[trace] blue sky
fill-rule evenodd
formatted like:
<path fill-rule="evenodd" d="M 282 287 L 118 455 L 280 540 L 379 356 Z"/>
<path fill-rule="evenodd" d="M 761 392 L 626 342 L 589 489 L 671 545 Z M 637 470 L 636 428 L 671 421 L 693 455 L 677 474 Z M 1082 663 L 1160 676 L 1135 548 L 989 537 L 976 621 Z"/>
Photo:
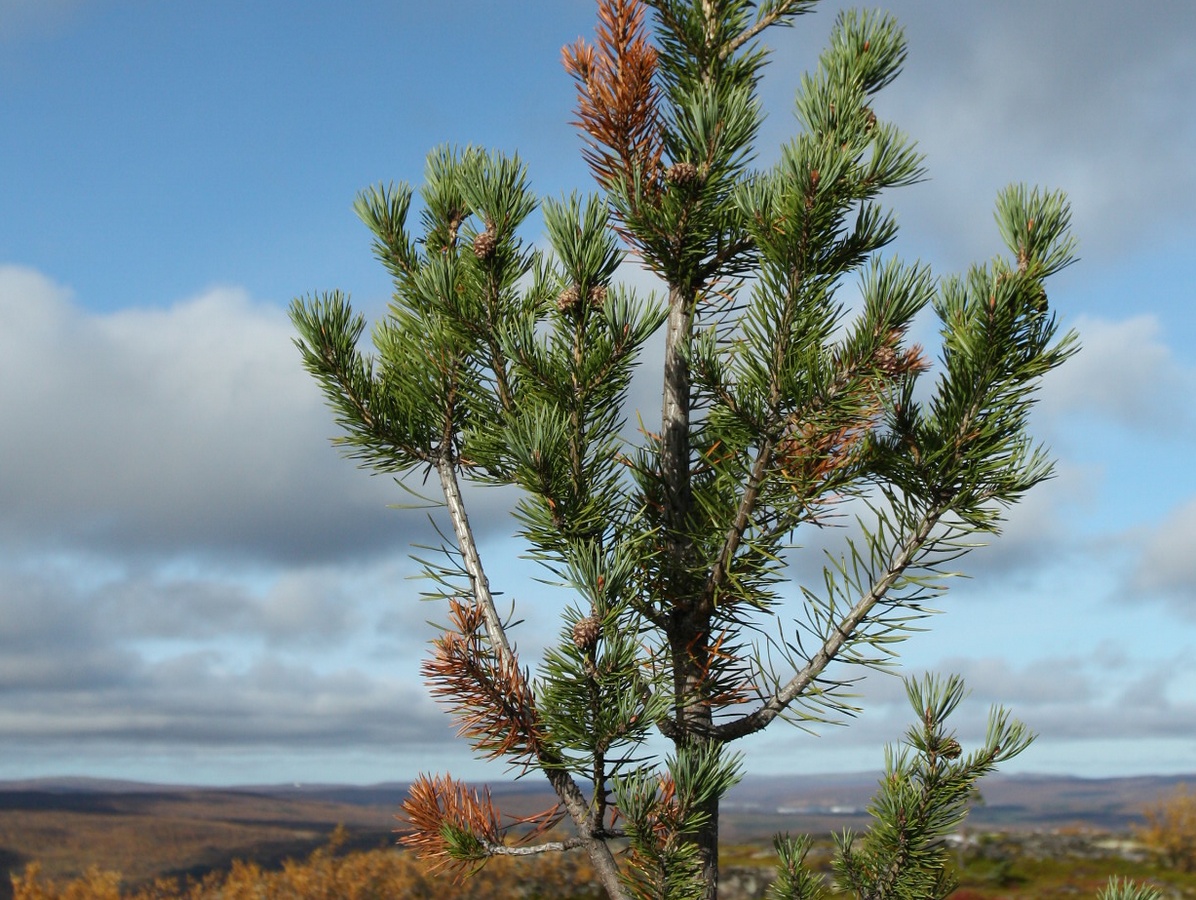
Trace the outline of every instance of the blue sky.
<path fill-rule="evenodd" d="M 560 46 L 592 32 L 591 0 L 321 3 L 128 0 L 0 0 L 0 741 L 0 779 L 72 774 L 208 783 L 401 780 L 433 766 L 476 777 L 506 774 L 474 762 L 419 683 L 418 670 L 437 610 L 417 601 L 408 546 L 429 536 L 421 515 L 387 508 L 405 499 L 390 481 L 360 473 L 328 447 L 332 423 L 292 346 L 284 309 L 293 296 L 341 287 L 371 316 L 383 308 L 390 288 L 350 207 L 356 191 L 378 181 L 419 180 L 427 150 L 445 141 L 519 152 L 542 195 L 591 187 L 571 128 L 572 86 L 559 65 Z M 1034 428 L 1058 456 L 1058 475 L 1011 514 L 1005 536 L 973 556 L 934 620 L 901 651 L 907 668 L 962 672 L 974 691 L 960 729 L 973 740 L 990 703 L 1007 704 L 1041 736 L 1014 769 L 1092 775 L 1196 771 L 1196 473 L 1187 461 L 1196 431 L 1196 253 L 1196 5 L 1160 0 L 1130 9 L 1111 1 L 893 0 L 911 42 L 907 70 L 877 106 L 920 142 L 932 180 L 890 196 L 904 229 L 894 249 L 948 274 L 1000 250 L 990 211 L 997 189 L 1014 180 L 1067 190 L 1083 259 L 1056 279 L 1050 300 L 1086 349 L 1045 385 Z M 801 772 L 879 768 L 881 743 L 898 737 L 906 722 L 897 679 L 873 676 L 862 686 L 868 711 L 851 727 L 813 736 L 777 729 L 743 748 L 757 771 Z M 494 581 L 528 613 L 517 641 L 532 660 L 562 598 L 543 596 L 510 533 L 503 496 L 471 495 Z M 843 4 L 827 0 L 793 29 L 772 34 L 761 164 L 792 133 L 791 96 Z M 642 380 L 646 417 L 657 402 Z"/>

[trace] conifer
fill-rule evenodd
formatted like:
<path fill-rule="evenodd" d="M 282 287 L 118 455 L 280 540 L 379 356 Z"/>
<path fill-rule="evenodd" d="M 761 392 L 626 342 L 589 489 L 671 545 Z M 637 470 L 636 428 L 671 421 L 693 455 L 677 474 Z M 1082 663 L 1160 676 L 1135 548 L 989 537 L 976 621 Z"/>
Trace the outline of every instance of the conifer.
<path fill-rule="evenodd" d="M 884 253 L 898 228 L 881 195 L 925 177 L 914 142 L 878 114 L 877 95 L 899 75 L 907 50 L 901 27 L 885 13 L 841 13 L 824 53 L 796 90 L 797 133 L 774 154 L 757 147 L 763 112 L 758 96 L 767 30 L 794 25 L 816 0 L 599 0 L 596 39 L 566 46 L 562 62 L 577 87 L 575 119 L 598 194 L 539 199 L 519 158 L 473 148 L 439 148 L 429 156 L 416 223 L 408 220 L 417 194 L 406 184 L 367 189 L 356 206 L 396 287 L 388 315 L 374 327 L 372 355 L 359 347 L 366 324 L 339 292 L 296 300 L 292 313 L 304 362 L 334 409 L 345 454 L 382 473 L 434 473 L 450 523 L 442 560 L 425 565 L 449 618 L 423 673 L 477 752 L 548 778 L 560 805 L 511 832 L 489 798 L 442 776 L 421 777 L 405 807 L 412 846 L 469 869 L 494 856 L 583 849 L 611 898 L 716 898 L 720 800 L 744 772 L 735 741 L 786 720 L 808 730 L 853 714 L 851 690 L 863 670 L 893 666 L 897 645 L 922 624 L 957 559 L 999 531 L 1003 510 L 1053 473 L 1051 459 L 1026 428 L 1040 379 L 1077 349 L 1074 334 L 1061 334 L 1043 284 L 1075 255 L 1063 194 L 1012 185 L 996 199 L 997 229 L 1008 254 L 945 278 Z M 891 763 L 875 804 L 877 829 L 840 847 L 838 881 L 862 897 L 942 896 L 949 882 L 938 840 L 962 814 L 975 780 L 1027 744 L 1026 732 L 998 711 L 986 745 L 969 751 L 942 728 L 963 687 L 953 680 L 910 684 L 921 724 Z M 465 505 L 463 482 L 517 487 L 514 528 L 560 588 L 560 637 L 537 661 L 517 653 L 511 619 L 499 611 Z M 660 430 L 629 437 L 631 374 L 645 353 L 663 356 Z M 793 585 L 790 564 L 811 532 L 849 521 L 815 582 Z M 821 885 L 801 868 L 802 843 L 783 841 L 778 897 L 817 897 Z M 621 264 L 641 266 L 658 278 L 661 292 L 645 297 L 617 282 Z M 936 361 L 909 336 L 919 314 L 937 315 L 941 340 Z M 851 310 L 837 294 L 846 280 L 857 280 L 863 303 Z M 538 209 L 546 237 L 540 250 L 526 240 Z M 665 759 L 653 755 L 653 734 L 673 745 Z M 559 822 L 569 827 L 565 840 L 544 839 Z"/>

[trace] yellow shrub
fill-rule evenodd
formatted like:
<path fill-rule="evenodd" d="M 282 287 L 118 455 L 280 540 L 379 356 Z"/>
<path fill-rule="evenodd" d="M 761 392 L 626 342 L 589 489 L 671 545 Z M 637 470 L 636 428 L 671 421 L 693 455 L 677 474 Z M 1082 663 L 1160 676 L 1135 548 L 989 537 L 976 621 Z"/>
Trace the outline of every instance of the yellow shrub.
<path fill-rule="evenodd" d="M 79 879 L 59 884 L 43 877 L 37 864 L 30 864 L 22 875 L 13 877 L 14 900 L 390 900 L 401 897 L 405 900 L 512 900 L 563 900 L 599 898 L 588 859 L 582 854 L 550 854 L 529 859 L 496 858 L 473 876 L 457 883 L 447 874 L 436 874 L 410 853 L 388 848 L 340 855 L 335 851 L 343 841 L 344 832 L 337 832 L 329 845 L 313 852 L 306 860 L 290 860 L 279 870 L 266 870 L 255 863 L 238 861 L 225 873 L 213 873 L 200 880 L 179 884 L 166 878 L 122 894 L 120 874 L 92 869 Z"/>
<path fill-rule="evenodd" d="M 1185 872 L 1196 872 L 1196 795 L 1184 784 L 1180 784 L 1170 793 L 1144 808 L 1143 813 L 1146 824 L 1135 829 L 1138 839 L 1159 854 L 1165 864 Z"/>

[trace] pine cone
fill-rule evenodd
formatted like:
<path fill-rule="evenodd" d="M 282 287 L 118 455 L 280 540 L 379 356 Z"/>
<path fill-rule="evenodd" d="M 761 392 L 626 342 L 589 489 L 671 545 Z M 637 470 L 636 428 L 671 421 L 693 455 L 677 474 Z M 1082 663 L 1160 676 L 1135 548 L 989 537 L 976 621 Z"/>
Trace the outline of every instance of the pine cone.
<path fill-rule="evenodd" d="M 962 753 L 962 748 L 958 741 L 954 738 L 948 738 L 942 745 L 939 751 L 939 755 L 946 759 L 951 760 L 959 758 Z"/>
<path fill-rule="evenodd" d="M 473 242 L 473 249 L 475 254 L 479 259 L 486 260 L 492 257 L 495 251 L 497 244 L 497 236 L 492 223 L 487 223 L 486 227 L 484 231 L 476 235 Z"/>
<path fill-rule="evenodd" d="M 572 633 L 573 642 L 578 649 L 585 651 L 591 650 L 596 644 L 601 634 L 602 629 L 600 620 L 596 617 L 591 615 L 581 619 L 573 626 Z"/>
<path fill-rule="evenodd" d="M 882 345 L 873 352 L 873 365 L 881 372 L 891 377 L 900 373 L 902 362 L 901 356 L 894 347 L 887 345 Z"/>
<path fill-rule="evenodd" d="M 698 168 L 692 162 L 677 162 L 668 167 L 665 173 L 666 180 L 671 184 L 679 187 L 683 187 L 691 184 L 697 180 L 699 176 Z"/>
<path fill-rule="evenodd" d="M 558 309 L 562 312 L 566 312 L 574 308 L 580 301 L 580 288 L 576 285 L 571 285 L 560 292 L 557 299 L 557 303 Z"/>
<path fill-rule="evenodd" d="M 591 306 L 595 308 L 601 308 L 604 304 L 608 295 L 608 289 L 604 286 L 598 285 L 591 288 L 588 293 L 588 300 Z"/>

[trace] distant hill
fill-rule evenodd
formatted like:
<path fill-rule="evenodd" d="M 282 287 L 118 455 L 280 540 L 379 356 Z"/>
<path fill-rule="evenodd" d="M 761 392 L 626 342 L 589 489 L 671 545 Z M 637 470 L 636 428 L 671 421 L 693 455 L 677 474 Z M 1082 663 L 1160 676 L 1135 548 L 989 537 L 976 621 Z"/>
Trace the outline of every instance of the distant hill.
<path fill-rule="evenodd" d="M 372 785 L 292 784 L 214 788 L 78 778 L 49 778 L 0 782 L 0 870 L 19 871 L 28 861 L 39 860 L 48 874 L 58 877 L 75 876 L 91 865 L 122 871 L 133 884 L 166 874 L 197 874 L 228 866 L 236 857 L 269 864 L 306 854 L 323 843 L 339 823 L 349 828 L 351 846 L 366 848 L 394 844 L 399 823 L 394 818 L 409 786 L 401 782 Z M 983 801 L 967 820 L 969 831 L 1047 831 L 1083 829 L 1125 833 L 1144 805 L 1185 781 L 1196 784 L 1196 775 L 1095 779 L 1053 776 L 994 776 L 983 783 Z M 825 834 L 849 827 L 858 831 L 869 824 L 865 809 L 879 777 L 874 772 L 839 775 L 748 777 L 726 798 L 721 830 L 727 845 L 763 842 L 778 832 Z M 505 814 L 525 815 L 551 807 L 555 800 L 544 784 L 530 780 L 491 784 L 492 795 Z M 8 896 L 6 879 L 0 877 L 0 900 Z"/>
<path fill-rule="evenodd" d="M 982 782 L 982 802 L 973 808 L 970 825 L 996 828 L 1049 829 L 1071 826 L 1123 830 L 1140 817 L 1142 806 L 1184 782 L 1196 784 L 1196 774 L 1188 776 L 1147 776 L 1097 779 L 1047 775 L 993 776 Z M 730 792 L 723 805 L 724 816 L 742 827 L 746 820 L 781 825 L 786 830 L 836 831 L 835 821 L 856 824 L 866 821 L 866 807 L 878 784 L 879 773 L 848 773 L 829 775 L 787 776 L 748 776 Z M 390 783 L 366 786 L 324 785 L 286 785 L 258 786 L 251 790 L 279 797 L 302 798 L 355 805 L 397 807 L 406 795 L 407 783 Z M 490 789 L 500 807 L 519 814 L 553 804 L 548 787 L 530 779 L 526 781 L 490 783 Z"/>
<path fill-rule="evenodd" d="M 1188 776 L 1149 776 L 1099 779 L 1046 775 L 993 776 L 981 782 L 981 802 L 973 808 L 966 825 L 971 829 L 1050 830 L 1065 828 L 1088 828 L 1123 832 L 1141 818 L 1141 808 L 1185 781 L 1196 784 L 1196 774 Z M 746 778 L 729 796 L 724 807 L 735 833 L 745 828 L 770 833 L 779 830 L 825 832 L 847 827 L 858 829 L 867 825 L 866 807 L 878 783 L 879 775 L 858 773 L 844 775 Z"/>
<path fill-rule="evenodd" d="M 1099 778 L 1047 775 L 995 775 L 982 782 L 983 802 L 972 811 L 973 824 L 1052 828 L 1068 825 L 1085 825 L 1110 829 L 1123 828 L 1139 816 L 1142 806 L 1184 782 L 1196 784 L 1195 772 L 1190 775 Z M 396 810 L 407 794 L 408 782 L 392 782 L 369 785 L 321 784 L 282 784 L 205 787 L 74 777 L 0 781 L 0 793 L 13 800 L 9 795 L 27 793 L 100 795 L 215 796 L 259 796 L 301 802 Z M 731 791 L 724 803 L 725 814 L 733 818 L 744 816 L 795 819 L 862 816 L 880 775 L 866 772 L 822 775 L 778 776 L 748 776 Z M 552 796 L 546 785 L 534 779 L 488 783 L 498 805 L 514 812 L 551 805 Z"/>
<path fill-rule="evenodd" d="M 326 842 L 336 825 L 344 824 L 349 832 L 348 849 L 370 849 L 394 843 L 395 806 L 349 804 L 258 790 L 197 788 L 69 779 L 40 779 L 30 782 L 0 782 L 0 900 L 11 897 L 11 885 L 3 873 L 21 871 L 28 862 L 38 861 L 47 875 L 59 879 L 77 876 L 91 866 L 122 872 L 129 885 L 139 885 L 159 876 L 200 876 L 212 870 L 226 868 L 237 858 L 272 866 L 290 858 L 303 857 Z"/>

